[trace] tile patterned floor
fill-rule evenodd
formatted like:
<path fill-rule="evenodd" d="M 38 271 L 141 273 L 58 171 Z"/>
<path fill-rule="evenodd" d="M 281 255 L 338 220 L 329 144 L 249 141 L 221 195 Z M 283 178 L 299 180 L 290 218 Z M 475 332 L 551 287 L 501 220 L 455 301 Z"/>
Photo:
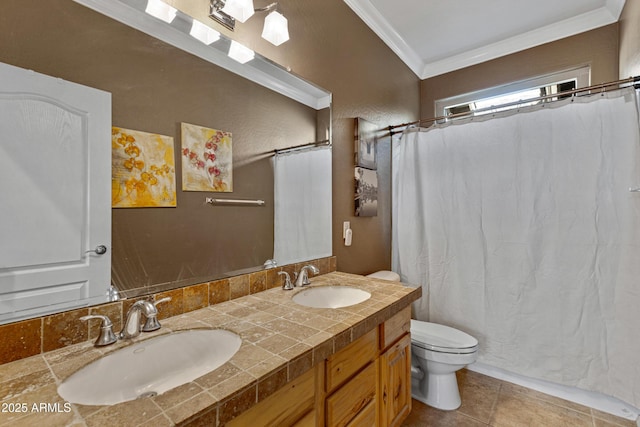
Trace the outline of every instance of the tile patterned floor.
<path fill-rule="evenodd" d="M 635 422 L 621 418 L 584 406 L 490 377 L 464 369 L 458 372 L 458 380 L 463 405 L 456 411 L 443 411 L 432 408 L 416 400 L 412 402 L 412 412 L 402 425 L 404 427 L 479 427 L 485 426 L 500 427 L 624 427 L 637 427 Z"/>

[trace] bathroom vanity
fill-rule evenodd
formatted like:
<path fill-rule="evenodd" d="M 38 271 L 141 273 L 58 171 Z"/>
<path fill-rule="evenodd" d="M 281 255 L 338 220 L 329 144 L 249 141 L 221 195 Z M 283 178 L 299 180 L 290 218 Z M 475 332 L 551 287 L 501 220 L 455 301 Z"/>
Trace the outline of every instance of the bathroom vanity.
<path fill-rule="evenodd" d="M 297 426 L 399 426 L 411 411 L 410 354 L 410 307 L 406 307 L 392 317 L 353 342 L 343 349 L 329 356 L 310 370 L 246 412 L 229 422 L 228 426 L 286 425 Z"/>
<path fill-rule="evenodd" d="M 67 425 L 77 423 L 93 426 L 130 425 L 296 425 L 300 426 L 399 425 L 410 410 L 410 304 L 421 296 L 421 289 L 345 273 L 334 272 L 311 278 L 312 286 L 349 286 L 369 292 L 372 297 L 355 305 L 339 308 L 312 308 L 295 303 L 291 297 L 302 290 L 285 291 L 275 288 L 165 319 L 160 330 L 143 334 L 135 339 L 100 348 L 88 343 L 78 344 L 0 366 L 0 401 L 15 404 L 11 407 L 26 410 L 0 413 L 0 424 L 12 422 L 27 424 Z M 107 406 L 86 406 L 64 401 L 56 391 L 59 384 L 79 369 L 113 351 L 151 337 L 189 329 L 227 329 L 243 338 L 239 351 L 226 363 L 215 370 L 157 396 L 138 399 Z M 49 403 L 49 411 L 35 411 L 40 403 Z"/>

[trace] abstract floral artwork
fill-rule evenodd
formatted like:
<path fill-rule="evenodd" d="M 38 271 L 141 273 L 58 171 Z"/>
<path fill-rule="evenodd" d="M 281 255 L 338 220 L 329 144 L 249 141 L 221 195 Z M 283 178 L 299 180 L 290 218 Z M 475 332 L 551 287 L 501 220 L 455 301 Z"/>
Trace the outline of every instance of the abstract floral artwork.
<path fill-rule="evenodd" d="M 117 208 L 142 207 L 176 207 L 176 190 L 174 148 L 174 141 L 172 137 L 121 128 L 112 127 L 112 206 Z"/>
<path fill-rule="evenodd" d="M 233 192 L 232 169 L 232 137 L 231 133 L 190 124 L 182 123 L 182 191 L 191 191 L 228 192 Z"/>

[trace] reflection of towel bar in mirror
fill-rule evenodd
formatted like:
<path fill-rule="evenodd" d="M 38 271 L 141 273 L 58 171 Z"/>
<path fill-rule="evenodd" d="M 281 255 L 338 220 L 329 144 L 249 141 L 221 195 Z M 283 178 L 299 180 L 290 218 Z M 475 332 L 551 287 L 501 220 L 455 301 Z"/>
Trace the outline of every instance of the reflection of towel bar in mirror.
<path fill-rule="evenodd" d="M 636 188 L 631 187 L 630 189 L 629 187 L 629 192 L 640 192 L 640 187 L 634 187 Z"/>
<path fill-rule="evenodd" d="M 234 199 L 223 199 L 206 197 L 205 202 L 209 204 L 232 205 L 241 205 L 262 206 L 266 205 L 264 200 L 256 200 Z"/>
<path fill-rule="evenodd" d="M 300 145 L 282 149 L 275 149 L 274 152 L 277 155 L 299 150 L 303 150 L 309 148 L 319 147 L 326 146 L 331 147 L 331 143 L 328 139 L 326 140 L 318 141 Z"/>

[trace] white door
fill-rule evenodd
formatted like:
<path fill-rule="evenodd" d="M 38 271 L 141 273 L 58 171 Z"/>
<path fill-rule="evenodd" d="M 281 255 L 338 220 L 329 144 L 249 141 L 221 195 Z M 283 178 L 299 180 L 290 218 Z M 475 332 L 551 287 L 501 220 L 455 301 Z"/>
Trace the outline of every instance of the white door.
<path fill-rule="evenodd" d="M 102 91 L 0 63 L 0 323 L 106 301 L 106 291 L 110 284 L 111 235 L 110 177 L 111 172 L 111 94 Z"/>

